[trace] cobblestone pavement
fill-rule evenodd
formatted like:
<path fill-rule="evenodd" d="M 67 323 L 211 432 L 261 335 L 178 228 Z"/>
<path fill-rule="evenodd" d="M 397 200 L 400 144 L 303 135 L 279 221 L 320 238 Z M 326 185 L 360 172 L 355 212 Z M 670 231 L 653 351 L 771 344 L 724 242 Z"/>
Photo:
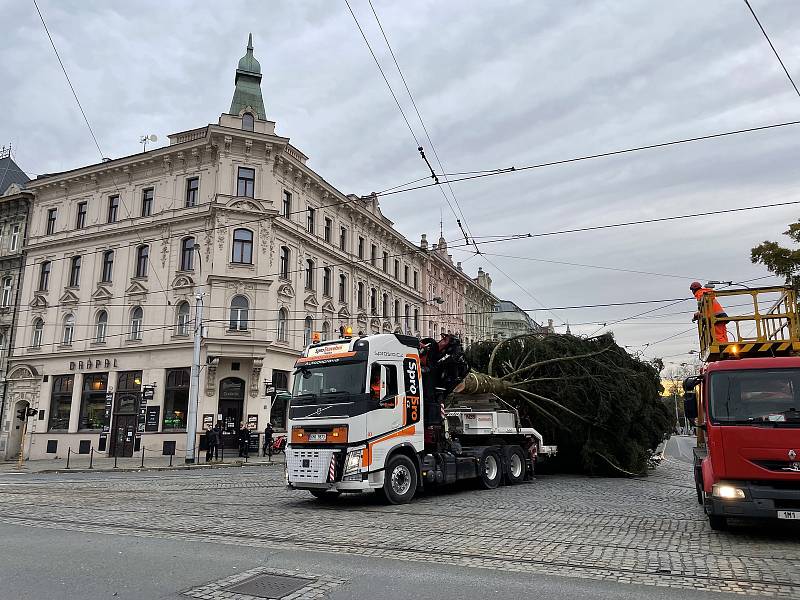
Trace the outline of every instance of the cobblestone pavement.
<path fill-rule="evenodd" d="M 260 467 L 167 473 L 81 474 L 5 477 L 0 480 L 0 522 L 37 527 L 283 549 L 295 549 L 409 560 L 425 560 L 470 567 L 611 581 L 622 583 L 800 599 L 800 528 L 784 524 L 742 523 L 725 533 L 711 532 L 696 501 L 689 465 L 668 459 L 649 477 L 641 479 L 609 479 L 546 475 L 529 484 L 486 491 L 463 489 L 422 497 L 405 506 L 383 506 L 372 495 L 348 496 L 324 505 L 304 492 L 288 492 L 282 484 L 282 469 Z"/>

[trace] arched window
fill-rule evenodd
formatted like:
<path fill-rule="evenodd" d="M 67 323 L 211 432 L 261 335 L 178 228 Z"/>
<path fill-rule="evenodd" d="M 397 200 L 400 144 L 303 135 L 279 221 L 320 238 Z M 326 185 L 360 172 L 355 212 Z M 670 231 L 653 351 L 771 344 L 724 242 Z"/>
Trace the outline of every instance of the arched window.
<path fill-rule="evenodd" d="M 359 282 L 357 286 L 357 306 L 360 310 L 364 308 L 364 288 L 363 283 Z"/>
<path fill-rule="evenodd" d="M 249 302 L 247 298 L 243 296 L 235 296 L 231 302 L 230 308 L 229 331 L 246 331 L 248 327 L 248 318 Z"/>
<path fill-rule="evenodd" d="M 395 300 L 394 305 L 394 316 L 395 322 L 399 322 L 400 320 L 400 302 L 399 300 Z"/>
<path fill-rule="evenodd" d="M 311 317 L 306 317 L 304 323 L 304 346 L 308 346 L 311 342 L 312 339 L 313 321 Z"/>
<path fill-rule="evenodd" d="M 181 241 L 180 270 L 185 271 L 193 271 L 193 263 L 195 247 L 195 237 L 187 237 Z"/>
<path fill-rule="evenodd" d="M 149 246 L 145 245 L 137 246 L 136 256 L 135 277 L 146 277 L 148 270 Z"/>
<path fill-rule="evenodd" d="M 176 335 L 183 336 L 189 336 L 190 304 L 184 301 L 179 304 L 177 310 Z"/>
<path fill-rule="evenodd" d="M 247 229 L 235 229 L 233 235 L 232 262 L 240 264 L 252 264 L 253 232 Z"/>
<path fill-rule="evenodd" d="M 63 345 L 68 346 L 73 343 L 74 335 L 74 315 L 67 315 L 64 319 L 63 323 L 62 342 Z"/>
<path fill-rule="evenodd" d="M 242 117 L 242 129 L 248 131 L 254 131 L 254 117 L 250 112 L 245 112 Z"/>
<path fill-rule="evenodd" d="M 382 312 L 381 317 L 388 320 L 389 314 L 389 303 L 388 294 L 384 293 L 382 297 Z"/>
<path fill-rule="evenodd" d="M 108 321 L 108 315 L 105 310 L 101 310 L 97 315 L 96 320 L 95 343 L 103 343 L 106 341 Z"/>
<path fill-rule="evenodd" d="M 347 278 L 346 274 L 343 273 L 339 275 L 339 302 L 346 302 L 347 293 L 346 295 Z"/>
<path fill-rule="evenodd" d="M 289 273 L 290 251 L 288 247 L 282 245 L 280 253 L 280 276 L 285 279 L 288 279 Z"/>
<path fill-rule="evenodd" d="M 408 304 L 405 304 L 404 309 L 404 327 L 408 333 L 409 327 L 410 308 Z"/>
<path fill-rule="evenodd" d="M 305 278 L 305 290 L 314 290 L 314 270 L 315 268 L 313 260 L 309 259 L 306 261 Z"/>
<path fill-rule="evenodd" d="M 143 309 L 140 307 L 136 307 L 131 311 L 130 330 L 130 340 L 141 340 L 143 331 Z"/>
<path fill-rule="evenodd" d="M 2 307 L 10 307 L 12 300 L 12 277 L 4 277 L 2 280 Z"/>
<path fill-rule="evenodd" d="M 415 307 L 414 312 L 414 322 L 413 320 L 414 326 L 414 330 L 417 331 L 419 330 L 419 309 Z"/>
<path fill-rule="evenodd" d="M 377 292 L 375 288 L 370 288 L 370 311 L 372 315 L 377 315 Z"/>
<path fill-rule="evenodd" d="M 277 328 L 277 340 L 286 342 L 288 338 L 288 312 L 286 308 L 281 308 L 278 313 Z"/>
<path fill-rule="evenodd" d="M 43 334 L 44 322 L 40 317 L 34 320 L 33 326 L 32 345 L 33 348 L 41 348 L 43 340 Z"/>
<path fill-rule="evenodd" d="M 114 257 L 114 251 L 110 250 L 103 253 L 102 264 L 101 282 L 106 283 L 112 282 L 113 271 Z"/>
<path fill-rule="evenodd" d="M 5 353 L 6 341 L 6 337 L 4 333 L 0 333 L 0 356 L 3 356 Z"/>
<path fill-rule="evenodd" d="M 323 270 L 323 295 L 330 297 L 331 295 L 331 268 L 326 266 Z"/>
<path fill-rule="evenodd" d="M 69 286 L 74 287 L 78 287 L 80 280 L 81 260 L 81 256 L 72 256 L 70 263 L 70 267 Z"/>
<path fill-rule="evenodd" d="M 45 261 L 41 263 L 40 270 L 39 285 L 38 287 L 39 291 L 47 291 L 49 287 L 49 279 L 51 268 L 51 261 Z"/>
<path fill-rule="evenodd" d="M 330 327 L 331 327 L 329 322 L 325 321 L 322 325 L 321 332 L 321 341 L 326 341 L 329 339 L 330 335 Z"/>

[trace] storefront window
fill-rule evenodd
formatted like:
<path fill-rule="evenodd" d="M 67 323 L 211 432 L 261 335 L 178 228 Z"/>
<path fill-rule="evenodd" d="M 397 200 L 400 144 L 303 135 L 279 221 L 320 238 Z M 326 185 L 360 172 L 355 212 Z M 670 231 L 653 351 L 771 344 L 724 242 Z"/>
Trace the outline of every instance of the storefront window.
<path fill-rule="evenodd" d="M 48 430 L 67 430 L 69 426 L 74 375 L 62 375 L 60 376 L 54 376 L 52 386 Z"/>
<path fill-rule="evenodd" d="M 108 377 L 108 373 L 92 373 L 84 375 L 81 402 L 81 412 L 80 416 L 79 429 L 101 429 L 109 424 L 106 417 L 105 408 Z"/>
<path fill-rule="evenodd" d="M 190 378 L 190 369 L 187 368 L 167 370 L 164 403 L 164 409 L 163 430 L 170 430 L 185 429 L 188 406 Z"/>

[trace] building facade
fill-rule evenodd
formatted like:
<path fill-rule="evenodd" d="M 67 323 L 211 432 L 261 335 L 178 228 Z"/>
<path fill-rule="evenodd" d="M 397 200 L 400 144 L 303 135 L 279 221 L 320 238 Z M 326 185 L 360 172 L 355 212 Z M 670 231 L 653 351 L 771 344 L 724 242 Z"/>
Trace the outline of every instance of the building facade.
<path fill-rule="evenodd" d="M 554 332 L 553 321 L 549 320 L 546 326 L 539 324 L 525 311 L 510 300 L 500 300 L 496 305 L 491 317 L 492 339 L 498 340 L 507 339 L 518 335 L 531 334 L 545 334 Z"/>
<path fill-rule="evenodd" d="M 170 146 L 38 178 L 27 186 L 32 195 L 25 269 L 21 293 L 23 304 L 15 330 L 17 341 L 8 383 L 14 397 L 38 410 L 29 423 L 27 457 L 65 456 L 67 452 L 105 452 L 122 456 L 174 447 L 179 455 L 185 447 L 194 326 L 198 302 L 204 306 L 198 430 L 219 420 L 231 432 L 242 422 L 259 431 L 271 420 L 278 431 L 285 426 L 285 406 L 272 390 L 288 389 L 295 357 L 316 331 L 324 339 L 346 325 L 362 333 L 401 331 L 418 336 L 422 329 L 424 253 L 398 233 L 381 211 L 377 199 L 343 195 L 307 166 L 308 157 L 275 132 L 275 122 L 267 120 L 260 88 L 261 70 L 250 43 L 236 70 L 233 102 L 217 123 L 169 136 Z"/>
<path fill-rule="evenodd" d="M 451 256 L 448 252 L 446 241 L 441 233 L 438 242 L 429 248 L 427 237 L 423 234 L 419 247 L 427 252 L 424 285 L 427 296 L 424 300 L 424 322 L 423 335 L 438 340 L 443 334 L 452 334 L 462 339 L 465 346 L 477 341 L 490 339 L 490 323 L 493 307 L 497 299 L 491 294 L 491 278 L 479 268 L 479 276 L 474 279 L 464 272 L 460 262 L 454 264 Z"/>
<path fill-rule="evenodd" d="M 18 411 L 29 407 L 19 394 L 10 393 L 8 384 L 9 372 L 9 360 L 15 346 L 16 322 L 23 314 L 25 309 L 20 307 L 21 286 L 25 269 L 24 250 L 28 219 L 28 212 L 32 195 L 23 188 L 28 179 L 14 162 L 10 152 L 4 149 L 0 154 L 0 174 L 6 174 L 0 182 L 0 425 L 0 457 L 8 459 L 18 455 L 23 432 L 22 428 L 23 422 L 15 417 Z"/>

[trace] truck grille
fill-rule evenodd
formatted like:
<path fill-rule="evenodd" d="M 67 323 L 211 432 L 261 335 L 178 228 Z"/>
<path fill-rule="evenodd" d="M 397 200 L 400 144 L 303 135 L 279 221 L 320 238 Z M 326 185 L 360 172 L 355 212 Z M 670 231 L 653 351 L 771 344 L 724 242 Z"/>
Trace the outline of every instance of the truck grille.
<path fill-rule="evenodd" d="M 325 483 L 329 481 L 329 475 L 332 457 L 339 451 L 328 449 L 290 449 L 286 456 L 289 483 Z"/>

